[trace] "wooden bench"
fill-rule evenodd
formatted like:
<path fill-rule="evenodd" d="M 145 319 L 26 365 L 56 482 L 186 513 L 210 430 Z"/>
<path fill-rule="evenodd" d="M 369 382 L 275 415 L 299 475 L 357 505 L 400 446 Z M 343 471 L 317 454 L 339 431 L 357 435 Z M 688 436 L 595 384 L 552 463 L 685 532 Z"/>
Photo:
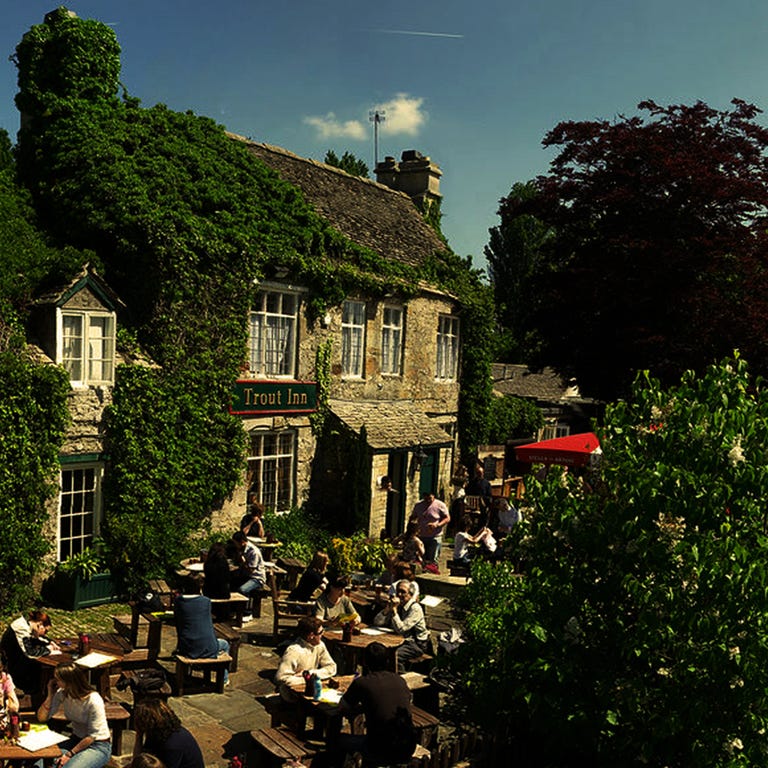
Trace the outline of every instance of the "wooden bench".
<path fill-rule="evenodd" d="M 414 728 L 419 732 L 419 744 L 426 748 L 430 747 L 436 738 L 439 719 L 433 715 L 417 707 L 412 706 L 411 711 Z"/>
<path fill-rule="evenodd" d="M 212 605 L 226 607 L 234 614 L 233 625 L 240 628 L 243 623 L 243 616 L 248 606 L 249 598 L 238 592 L 231 592 L 229 598 L 217 598 L 211 599 Z M 254 615 L 260 616 L 260 598 L 257 601 L 254 597 L 254 613 L 258 604 L 259 607 L 259 613 Z"/>
<path fill-rule="evenodd" d="M 238 668 L 238 662 L 239 650 L 241 642 L 241 636 L 239 631 L 228 624 L 222 622 L 218 622 L 213 624 L 216 637 L 225 640 L 229 643 L 229 653 L 232 658 L 232 663 L 230 668 L 230 672 L 236 672 Z"/>
<path fill-rule="evenodd" d="M 105 702 L 106 717 L 110 728 L 112 732 L 113 752 L 116 756 L 122 754 L 122 735 L 127 726 L 131 716 L 129 712 L 122 705 L 117 702 L 106 700 Z M 55 714 L 51 716 L 51 721 L 57 724 L 62 724 L 68 722 L 62 710 L 58 710 Z"/>
<path fill-rule="evenodd" d="M 403 662 L 403 666 L 409 671 L 424 671 L 428 672 L 434 659 L 432 655 L 423 652 L 421 655 L 408 659 Z"/>
<path fill-rule="evenodd" d="M 132 650 L 122 656 L 121 668 L 125 669 L 145 667 L 156 660 L 160 652 L 163 622 L 160 617 L 150 613 L 140 611 L 138 601 L 128 601 L 132 611 L 130 617 L 124 616 L 113 616 L 112 619 L 116 632 L 123 636 L 130 644 Z M 142 631 L 146 628 L 146 643 L 141 645 L 139 641 L 140 627 Z"/>
<path fill-rule="evenodd" d="M 455 560 L 448 560 L 447 562 L 449 574 L 451 576 L 462 577 L 468 578 L 471 574 L 471 567 L 469 564 Z"/>
<path fill-rule="evenodd" d="M 176 685 L 178 697 L 183 695 L 185 679 L 187 675 L 198 669 L 203 671 L 206 682 L 210 683 L 211 673 L 215 671 L 216 677 L 215 685 L 217 693 L 223 693 L 224 687 L 224 673 L 229 669 L 233 658 L 228 654 L 222 654 L 215 658 L 202 658 L 194 659 L 180 655 L 176 656 Z"/>
<path fill-rule="evenodd" d="M 411 757 L 407 763 L 403 763 L 393 767 L 388 764 L 382 764 L 378 761 L 369 759 L 363 759 L 362 764 L 362 768 L 399 768 L 406 765 L 410 768 L 425 768 L 432 765 L 430 762 L 431 752 L 419 744 L 417 744 Z M 435 765 L 441 765 L 438 761 Z"/>
<path fill-rule="evenodd" d="M 306 757 L 312 757 L 317 752 L 316 748 L 308 744 L 287 728 L 283 727 L 269 727 L 251 731 L 252 738 L 271 759 L 270 762 L 282 764 L 286 761 L 300 761 Z"/>
<path fill-rule="evenodd" d="M 293 590 L 297 585 L 300 576 L 306 568 L 305 564 L 301 561 L 295 558 L 287 557 L 279 557 L 277 560 L 278 565 L 286 571 L 285 588 L 289 591 Z"/>

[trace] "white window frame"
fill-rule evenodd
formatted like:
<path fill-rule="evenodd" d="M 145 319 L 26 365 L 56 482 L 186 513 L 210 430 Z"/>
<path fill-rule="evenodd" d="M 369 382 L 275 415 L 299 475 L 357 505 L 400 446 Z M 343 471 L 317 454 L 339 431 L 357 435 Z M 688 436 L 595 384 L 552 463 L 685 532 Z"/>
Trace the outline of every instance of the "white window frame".
<path fill-rule="evenodd" d="M 76 554 L 92 544 L 93 539 L 99 534 L 102 521 L 102 489 L 104 466 L 101 461 L 78 463 L 67 463 L 60 466 L 58 511 L 57 516 L 57 561 L 62 561 L 72 554 Z M 69 531 L 64 535 L 64 520 L 69 517 Z M 65 483 L 65 474 L 72 474 L 72 483 Z"/>
<path fill-rule="evenodd" d="M 388 375 L 400 375 L 402 370 L 402 358 L 403 324 L 404 313 L 402 307 L 384 305 L 382 315 L 381 360 L 381 373 Z"/>
<path fill-rule="evenodd" d="M 554 439 L 568 436 L 570 433 L 570 425 L 562 422 L 548 420 L 540 430 L 538 439 L 540 441 Z"/>
<path fill-rule="evenodd" d="M 437 348 L 436 361 L 436 379 L 442 381 L 455 380 L 458 375 L 459 341 L 459 317 L 441 314 L 438 318 L 438 325 L 436 343 Z"/>
<path fill-rule="evenodd" d="M 253 306 L 249 314 L 249 331 L 248 364 L 252 375 L 274 378 L 296 378 L 296 373 L 300 296 L 297 292 L 269 289 L 262 289 L 257 295 Z"/>
<path fill-rule="evenodd" d="M 362 379 L 364 371 L 366 323 L 366 311 L 365 302 L 348 300 L 343 302 L 342 313 L 342 377 Z"/>
<path fill-rule="evenodd" d="M 109 384 L 114 383 L 116 319 L 116 313 L 102 310 L 87 310 L 58 308 L 56 317 L 57 333 L 57 362 L 67 370 L 72 385 L 85 387 L 90 385 Z M 79 321 L 79 332 L 72 334 L 67 331 L 72 321 Z M 99 332 L 101 323 L 106 326 L 103 332 Z"/>
<path fill-rule="evenodd" d="M 281 512 L 290 510 L 294 497 L 294 482 L 296 461 L 297 435 L 294 430 L 270 431 L 253 430 L 249 435 L 249 455 L 247 459 L 247 470 L 248 482 L 247 495 L 248 501 L 255 495 L 257 501 L 267 509 Z"/>

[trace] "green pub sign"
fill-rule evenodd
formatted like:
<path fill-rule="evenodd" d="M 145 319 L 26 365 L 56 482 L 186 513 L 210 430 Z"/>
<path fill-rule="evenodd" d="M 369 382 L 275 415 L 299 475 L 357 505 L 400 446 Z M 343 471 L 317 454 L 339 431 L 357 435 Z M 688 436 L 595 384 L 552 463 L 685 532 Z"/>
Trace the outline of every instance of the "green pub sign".
<path fill-rule="evenodd" d="M 276 381 L 252 380 L 238 380 L 235 382 L 230 413 L 237 415 L 248 415 L 302 413 L 309 413 L 316 411 L 316 382 L 285 380 Z"/>

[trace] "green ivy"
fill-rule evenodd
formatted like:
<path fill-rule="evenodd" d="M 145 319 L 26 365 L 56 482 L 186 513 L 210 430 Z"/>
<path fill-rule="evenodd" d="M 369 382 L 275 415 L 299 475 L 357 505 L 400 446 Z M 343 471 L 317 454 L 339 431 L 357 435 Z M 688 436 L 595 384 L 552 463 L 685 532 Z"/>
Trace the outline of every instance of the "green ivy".
<path fill-rule="evenodd" d="M 113 462 L 105 492 L 105 538 L 122 560 L 114 565 L 131 579 L 150 574 L 176 559 L 180 544 L 236 486 L 245 456 L 242 429 L 226 408 L 246 350 L 248 314 L 254 283 L 286 271 L 309 290 L 305 309 L 310 324 L 351 294 L 412 297 L 425 280 L 454 294 L 463 306 L 464 349 L 460 418 L 465 446 L 482 442 L 490 394 L 489 358 L 493 308 L 476 270 L 448 251 L 434 254 L 419 270 L 350 242 L 321 218 L 298 190 L 282 180 L 209 118 L 174 112 L 161 105 L 146 109 L 134 98 L 119 97 L 119 45 L 109 26 L 72 17 L 63 7 L 26 33 L 16 50 L 20 89 L 16 102 L 24 114 L 17 153 L 19 177 L 28 188 L 43 225 L 60 243 L 91 250 L 102 256 L 104 277 L 128 305 L 131 342 L 148 354 L 161 368 L 120 370 L 107 420 L 109 447 Z M 318 377 L 321 388 L 329 351 L 318 352 Z M 312 426 L 322 431 L 322 411 Z"/>

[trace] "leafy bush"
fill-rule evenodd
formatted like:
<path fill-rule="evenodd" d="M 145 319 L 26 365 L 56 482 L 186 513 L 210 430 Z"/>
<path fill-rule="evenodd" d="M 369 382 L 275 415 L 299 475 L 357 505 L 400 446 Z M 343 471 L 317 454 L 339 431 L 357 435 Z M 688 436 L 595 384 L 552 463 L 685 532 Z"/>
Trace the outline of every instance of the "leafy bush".
<path fill-rule="evenodd" d="M 296 558 L 308 564 L 316 550 L 323 551 L 327 550 L 330 534 L 319 523 L 318 519 L 304 508 L 293 508 L 289 513 L 279 514 L 269 511 L 265 512 L 263 519 L 264 528 L 267 533 L 272 535 L 283 544 L 279 551 L 279 555 Z"/>
<path fill-rule="evenodd" d="M 768 394 L 761 380 L 751 381 L 743 359 L 711 367 L 700 379 L 688 372 L 679 385 L 666 391 L 646 375 L 637 378 L 632 401 L 610 406 L 601 440 L 605 460 L 591 495 L 555 472 L 541 484 L 531 480 L 526 489 L 537 512 L 515 530 L 513 544 L 528 567 L 522 577 L 513 576 L 511 566 L 476 564 L 466 592 L 468 641 L 455 658 L 468 711 L 530 766 L 617 765 L 713 766 L 762 765 L 768 756 L 768 541 L 764 503 L 768 495 Z"/>
<path fill-rule="evenodd" d="M 95 575 L 103 571 L 106 566 L 104 559 L 96 549 L 88 547 L 79 553 L 72 555 L 58 565 L 58 570 L 62 573 L 79 576 L 83 580 L 89 580 Z"/>
<path fill-rule="evenodd" d="M 341 575 L 348 575 L 354 572 L 361 571 L 367 574 L 376 575 L 383 571 L 386 558 L 394 550 L 390 543 L 367 537 L 363 532 L 358 532 L 349 537 L 335 537 L 331 539 L 329 551 L 331 569 Z"/>
<path fill-rule="evenodd" d="M 489 442 L 493 444 L 504 444 L 508 439 L 520 437 L 532 437 L 543 423 L 543 417 L 541 411 L 534 402 L 510 395 L 491 398 L 489 414 Z"/>

